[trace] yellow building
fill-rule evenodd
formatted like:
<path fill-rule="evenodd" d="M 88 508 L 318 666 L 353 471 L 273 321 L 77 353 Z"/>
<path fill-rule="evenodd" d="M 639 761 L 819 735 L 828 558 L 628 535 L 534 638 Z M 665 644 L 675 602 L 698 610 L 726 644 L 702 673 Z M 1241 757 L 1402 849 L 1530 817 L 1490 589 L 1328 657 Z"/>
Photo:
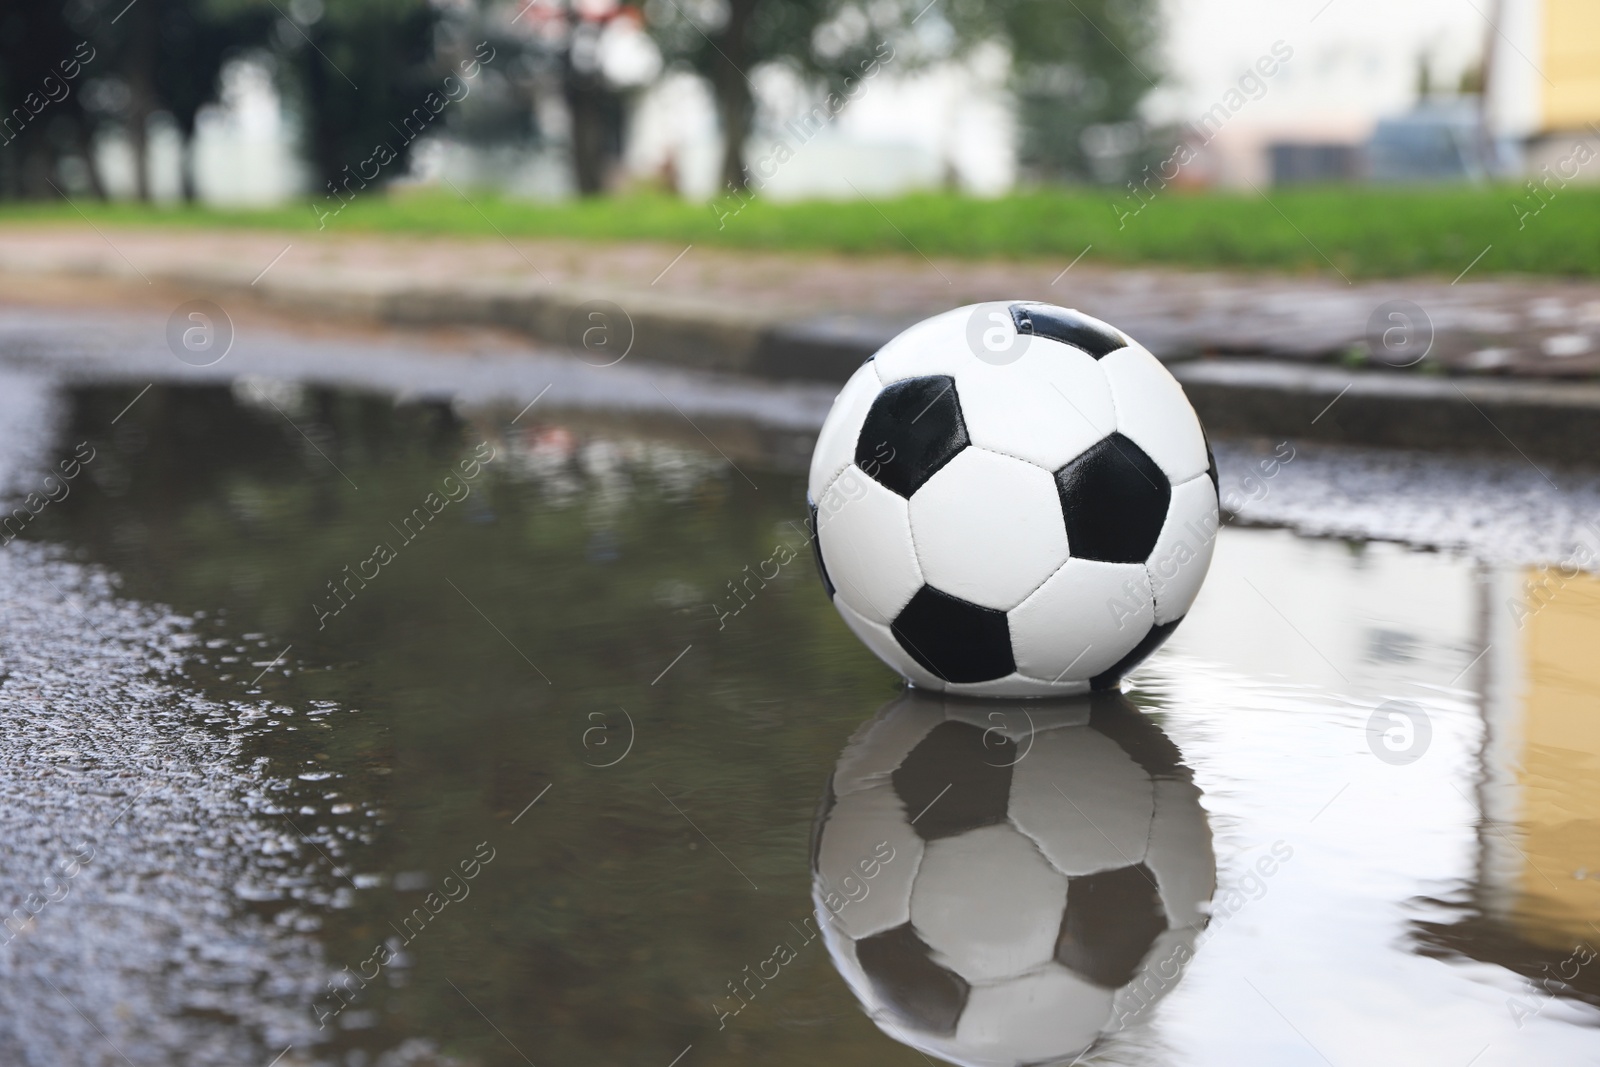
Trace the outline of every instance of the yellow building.
<path fill-rule="evenodd" d="M 1502 0 L 1483 9 L 1497 24 L 1494 32 L 1488 31 L 1489 55 L 1488 73 L 1491 116 L 1498 132 L 1520 137 L 1581 133 L 1600 137 L 1600 76 L 1600 3 L 1595 0 Z"/>
<path fill-rule="evenodd" d="M 1543 87 L 1543 126 L 1548 131 L 1583 129 L 1600 121 L 1600 4 L 1592 0 L 1545 0 L 1543 43 L 1544 47 L 1544 73 L 1551 83 Z"/>

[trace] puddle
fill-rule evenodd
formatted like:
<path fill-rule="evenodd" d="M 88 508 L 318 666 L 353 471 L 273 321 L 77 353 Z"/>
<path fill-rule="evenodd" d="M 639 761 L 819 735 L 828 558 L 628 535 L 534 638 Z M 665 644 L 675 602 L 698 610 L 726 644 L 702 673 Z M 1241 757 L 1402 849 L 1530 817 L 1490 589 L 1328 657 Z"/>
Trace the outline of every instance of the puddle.
<path fill-rule="evenodd" d="M 1001 1038 L 959 1047 L 883 1027 L 882 991 L 853 967 L 836 928 L 817 936 L 812 827 L 872 722 L 908 714 L 895 679 L 853 639 L 820 593 L 803 540 L 803 474 L 781 448 L 728 449 L 638 415 L 426 399 L 261 381 L 30 387 L 19 377 L 0 472 L 14 497 L 87 444 L 94 456 L 0 553 L 4 838 L 0 904 L 11 910 L 56 894 L 0 951 L 1 1046 L 9 1063 L 368 1063 L 923 1064 L 918 1048 L 974 1063 L 1090 1061 L 1125 1064 L 1580 1062 L 1600 1049 L 1600 963 L 1587 959 L 1600 932 L 1600 733 L 1591 722 L 1599 693 L 1600 579 L 1526 564 L 1563 551 L 1547 543 L 1512 559 L 1228 525 L 1197 608 L 1127 691 L 1167 763 L 1071 796 L 1089 824 L 1118 824 L 1172 782 L 1190 790 L 1171 823 L 1189 894 L 1157 927 L 1111 908 L 1069 921 L 1050 895 L 1012 907 L 1004 933 L 983 933 L 1021 867 L 976 864 L 971 916 L 947 906 L 932 971 L 972 970 L 969 1029 L 1014 1036 L 1026 1028 L 998 971 L 1052 966 L 1093 992 L 1074 999 L 1036 982 L 1035 1041 L 1015 1055 Z M 1337 456 L 1291 465 L 1241 516 L 1313 526 L 1311 477 L 1340 466 Z M 1098 750 L 1082 723 L 1054 731 L 1059 768 Z M 982 753 L 1031 738 L 1006 704 L 1007 735 L 970 723 Z M 1028 819 L 955 826 L 962 833 L 1069 818 L 1046 794 Z M 1228 448 L 1223 474 L 1248 478 L 1266 451 Z M 887 861 L 865 900 L 893 901 L 896 867 Z M 972 752 L 940 755 L 929 774 L 971 772 Z M 1081 825 L 1055 858 L 1067 867 L 1094 839 Z M 1101 857 L 1072 879 L 1138 866 Z M 1440 503 L 1408 505 L 1438 525 Z"/>

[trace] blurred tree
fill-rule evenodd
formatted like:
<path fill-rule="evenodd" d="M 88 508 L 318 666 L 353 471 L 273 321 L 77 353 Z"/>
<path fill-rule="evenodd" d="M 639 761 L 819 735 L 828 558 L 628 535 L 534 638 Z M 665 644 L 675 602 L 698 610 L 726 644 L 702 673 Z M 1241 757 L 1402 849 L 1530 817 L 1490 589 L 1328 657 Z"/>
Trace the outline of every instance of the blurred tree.
<path fill-rule="evenodd" d="M 750 71 L 762 64 L 781 60 L 824 82 L 829 92 L 841 92 L 876 59 L 911 67 L 961 55 L 981 43 L 999 44 L 1012 56 L 1013 84 L 1023 131 L 1020 155 L 1023 166 L 1041 177 L 1087 177 L 1093 174 L 1083 134 L 1092 127 L 1128 122 L 1155 81 L 1156 0 L 964 0 L 698 0 L 649 0 L 650 27 L 665 54 L 704 76 L 713 89 L 724 139 L 723 183 L 741 192 L 749 183 L 743 152 L 755 119 Z"/>
<path fill-rule="evenodd" d="M 9 0 L 0 11 L 0 196 L 42 198 L 61 195 L 61 164 L 68 159 L 81 162 L 83 181 L 94 196 L 105 196 L 91 152 L 91 120 L 84 108 L 81 91 L 87 72 L 101 58 L 89 40 L 98 21 L 93 5 L 52 0 Z"/>
<path fill-rule="evenodd" d="M 570 42 L 561 55 L 561 83 L 572 122 L 571 147 L 575 182 L 581 195 L 589 196 L 603 192 L 608 169 L 621 155 L 624 119 L 622 97 L 606 78 L 600 64 L 600 42 L 606 18 L 580 18 L 573 19 Z"/>
<path fill-rule="evenodd" d="M 741 192 L 749 185 L 744 151 L 756 118 L 751 72 L 763 63 L 786 62 L 807 75 L 820 79 L 832 93 L 842 91 L 847 79 L 859 78 L 866 64 L 882 59 L 877 49 L 892 37 L 906 37 L 927 0 L 881 0 L 867 7 L 843 0 L 649 0 L 646 6 L 647 24 L 666 58 L 686 65 L 707 80 L 713 91 L 724 140 L 722 178 L 727 189 Z"/>
<path fill-rule="evenodd" d="M 263 0 L 279 13 L 271 35 L 286 60 L 280 64 L 283 92 L 299 112 L 305 139 L 304 149 L 318 187 L 341 188 L 381 144 L 390 150 L 374 181 L 381 184 L 405 173 L 416 136 L 431 123 L 432 110 L 423 105 L 430 90 L 437 90 L 433 49 L 440 13 L 428 0 L 295 0 L 281 7 L 272 0 Z"/>
<path fill-rule="evenodd" d="M 627 93 L 631 87 L 616 80 L 603 62 L 608 34 L 637 25 L 641 18 L 637 8 L 623 5 L 617 0 L 516 0 L 514 12 L 509 17 L 511 27 L 521 27 L 521 38 L 539 72 L 539 80 L 552 95 L 559 95 L 566 105 L 570 121 L 569 142 L 574 185 L 582 196 L 602 193 L 622 151 Z"/>
<path fill-rule="evenodd" d="M 149 79 L 158 106 L 172 116 L 182 142 L 181 178 L 183 199 L 192 202 L 196 197 L 193 148 L 197 117 L 202 108 L 218 98 L 221 72 L 230 61 L 265 44 L 273 22 L 270 10 L 216 0 L 141 0 L 140 5 L 154 8 L 155 63 Z"/>
<path fill-rule="evenodd" d="M 182 196 L 188 201 L 195 197 L 192 157 L 193 134 L 200 109 L 217 99 L 220 74 L 227 62 L 250 48 L 264 45 L 272 22 L 269 9 L 243 5 L 233 0 L 140 0 L 130 5 L 112 0 L 102 11 L 94 39 L 107 55 L 106 74 L 116 82 L 115 86 L 98 79 L 102 91 L 97 94 L 102 121 L 120 126 L 128 138 L 132 156 L 136 200 L 151 199 L 149 144 L 152 118 L 160 112 L 172 117 L 180 139 Z"/>
<path fill-rule="evenodd" d="M 549 64 L 550 50 L 528 15 L 518 16 L 517 8 L 491 0 L 479 0 L 481 8 L 452 8 L 440 24 L 435 57 L 447 65 L 474 57 L 479 46 L 486 43 L 496 56 L 492 64 L 483 66 L 469 95 L 448 113 L 447 122 L 452 138 L 481 147 L 521 148 L 540 137 L 541 131 L 536 104 L 545 87 L 543 77 Z"/>
<path fill-rule="evenodd" d="M 1020 127 L 1019 162 L 1025 174 L 1037 180 L 1121 180 L 1124 171 L 1135 169 L 1140 147 L 1139 105 L 1161 78 L 1155 55 L 1159 32 L 1157 0 L 983 0 L 953 0 L 949 17 L 962 40 L 992 39 L 1008 46 L 1012 56 L 1012 89 L 1016 99 Z"/>
<path fill-rule="evenodd" d="M 0 190 L 9 195 L 55 195 L 51 185 L 86 185 L 93 195 L 105 197 L 93 148 L 95 136 L 111 125 L 124 131 L 131 147 L 136 198 L 150 199 L 149 137 L 151 117 L 163 111 L 175 120 L 184 148 L 183 183 L 186 198 L 195 194 L 189 152 L 199 109 L 216 98 L 219 72 L 228 60 L 249 46 L 262 44 L 271 21 L 261 13 L 224 0 L 80 0 L 66 4 L 28 0 L 10 7 L 0 19 L 0 100 L 11 119 L 6 142 L 15 141 L 15 164 L 0 167 Z"/>
<path fill-rule="evenodd" d="M 99 37 L 113 53 L 112 62 L 120 73 L 125 87 L 124 125 L 133 158 L 135 198 L 140 201 L 150 201 L 148 137 L 151 117 L 157 109 L 156 102 L 155 73 L 159 60 L 159 23 L 163 5 L 153 0 L 132 5 L 119 16 L 120 25 L 104 23 Z"/>
<path fill-rule="evenodd" d="M 167 114 L 178 128 L 182 193 L 187 200 L 195 200 L 193 153 L 195 126 L 201 108 L 217 100 L 221 68 L 244 51 L 264 45 L 271 22 L 266 13 L 233 0 L 80 0 L 80 6 L 92 12 L 90 38 L 101 59 L 86 82 L 88 109 L 96 133 L 113 127 L 125 134 L 133 160 L 134 199 L 150 200 L 150 123 L 157 114 Z"/>

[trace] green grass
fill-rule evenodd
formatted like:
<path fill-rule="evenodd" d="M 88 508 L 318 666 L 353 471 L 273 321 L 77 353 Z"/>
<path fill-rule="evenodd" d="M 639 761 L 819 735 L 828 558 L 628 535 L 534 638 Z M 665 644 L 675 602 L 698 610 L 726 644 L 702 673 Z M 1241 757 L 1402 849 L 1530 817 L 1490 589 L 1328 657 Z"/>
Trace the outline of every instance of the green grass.
<path fill-rule="evenodd" d="M 1034 258 L 1066 263 L 1092 244 L 1088 259 L 1110 263 L 1239 268 L 1376 277 L 1426 273 L 1453 279 L 1487 248 L 1473 275 L 1508 272 L 1577 276 L 1600 276 L 1600 187 L 1559 190 L 1541 212 L 1520 222 L 1514 204 L 1538 205 L 1516 186 L 1415 188 L 1323 187 L 1271 191 L 1268 196 L 1164 191 L 1135 215 L 1118 218 L 1138 203 L 1111 190 L 1049 190 L 985 201 L 938 193 L 867 202 L 772 204 L 756 200 L 720 221 L 717 212 L 738 207 L 734 199 L 711 205 L 646 194 L 563 204 L 537 204 L 474 191 L 471 205 L 450 193 L 365 194 L 327 223 L 327 231 L 436 235 L 558 237 L 604 240 L 637 239 L 750 248 L 990 258 Z M 318 219 L 304 203 L 263 211 L 228 211 L 78 203 L 96 224 L 244 227 L 315 231 Z M 76 221 L 79 215 L 71 205 L 0 205 L 0 223 Z"/>

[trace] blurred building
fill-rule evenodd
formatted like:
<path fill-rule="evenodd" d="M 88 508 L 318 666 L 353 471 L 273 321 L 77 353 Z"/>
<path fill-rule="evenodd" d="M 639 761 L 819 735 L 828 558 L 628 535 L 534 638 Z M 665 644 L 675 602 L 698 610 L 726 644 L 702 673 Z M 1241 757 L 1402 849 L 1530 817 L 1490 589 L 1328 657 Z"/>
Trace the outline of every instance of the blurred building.
<path fill-rule="evenodd" d="M 1600 154 L 1600 29 L 1600 4 L 1592 0 L 1500 0 L 1497 6 L 1499 31 L 1489 43 L 1487 108 L 1490 126 L 1496 133 L 1521 140 L 1527 148 L 1526 172 L 1539 176 L 1547 166 L 1569 181 L 1600 182 L 1600 162 L 1575 167 L 1574 154 L 1580 144 L 1589 150 L 1576 155 Z"/>
<path fill-rule="evenodd" d="M 1335 142 L 1330 143 L 1280 140 L 1268 144 L 1272 181 L 1274 185 L 1317 182 L 1357 180 L 1365 175 L 1365 157 L 1359 146 L 1347 143 Z"/>
<path fill-rule="evenodd" d="M 1403 114 L 1379 119 L 1363 150 L 1364 173 L 1377 182 L 1411 182 L 1477 180 L 1515 173 L 1520 155 L 1515 142 L 1494 135 L 1487 125 L 1480 95 L 1425 99 Z"/>
<path fill-rule="evenodd" d="M 1146 111 L 1154 124 L 1189 130 L 1201 154 L 1192 166 L 1207 184 L 1242 189 L 1284 181 L 1342 181 L 1365 173 L 1364 148 L 1380 119 L 1406 112 L 1417 102 L 1419 63 L 1425 56 L 1435 82 L 1453 86 L 1481 60 L 1485 26 L 1480 16 L 1459 0 L 1332 0 L 1166 0 L 1166 81 L 1151 97 Z"/>
<path fill-rule="evenodd" d="M 1564 168 L 1568 180 L 1600 180 L 1600 163 L 1575 169 L 1571 157 L 1580 140 L 1600 152 L 1600 5 L 1593 0 L 1416 0 L 1400 5 L 1381 0 L 1313 0 L 1282 4 L 1267 0 L 1168 0 L 1168 81 L 1150 100 L 1153 122 L 1202 132 L 1203 152 L 1192 168 L 1203 183 L 1227 187 L 1364 178 L 1383 180 L 1460 180 Z M 1293 54 L 1270 78 L 1256 73 L 1276 42 Z M 1204 121 L 1231 98 L 1224 123 Z"/>
<path fill-rule="evenodd" d="M 1590 0 L 1499 0 L 1499 32 L 1492 41 L 1488 76 L 1491 120 L 1498 130 L 1517 136 L 1536 137 L 1592 130 L 1600 121 L 1600 5 Z"/>

